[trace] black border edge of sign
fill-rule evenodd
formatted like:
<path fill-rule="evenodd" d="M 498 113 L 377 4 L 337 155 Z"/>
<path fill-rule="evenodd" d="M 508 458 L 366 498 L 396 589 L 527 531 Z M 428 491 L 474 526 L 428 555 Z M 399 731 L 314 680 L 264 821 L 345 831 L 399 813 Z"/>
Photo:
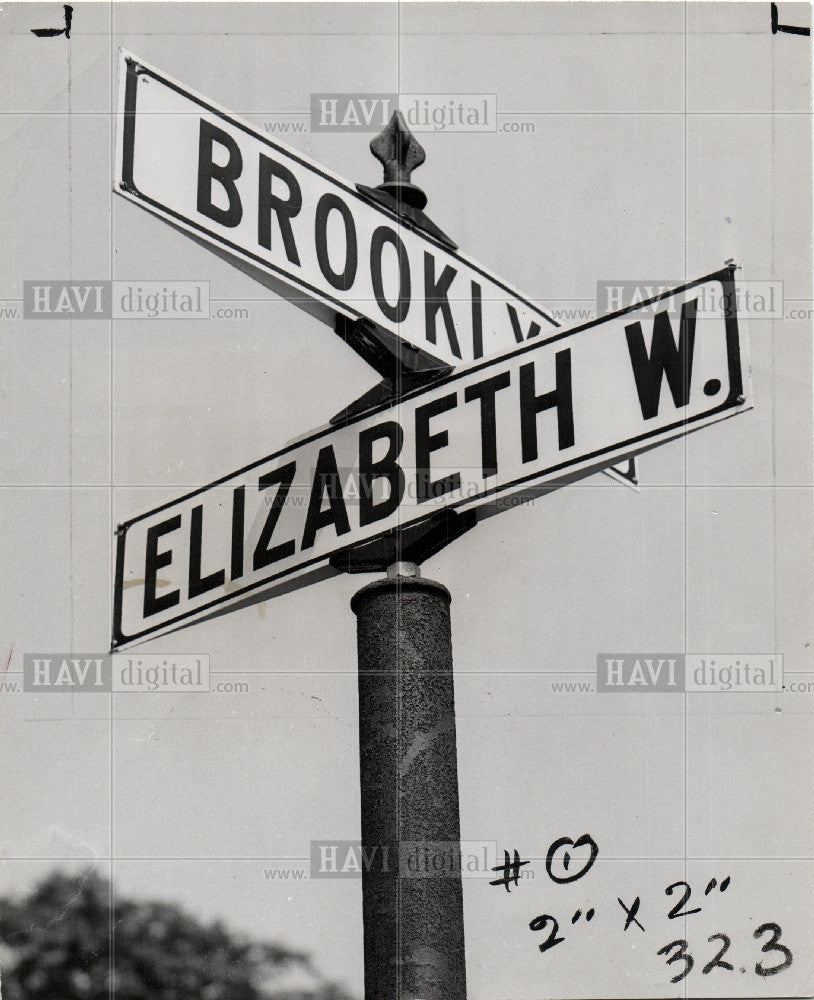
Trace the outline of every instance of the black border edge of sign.
<path fill-rule="evenodd" d="M 134 61 L 128 56 L 126 60 L 126 66 L 122 144 L 122 156 L 120 184 L 122 189 L 137 194 L 133 178 L 133 164 L 135 137 L 135 118 L 138 69 Z"/>
<path fill-rule="evenodd" d="M 348 427 L 390 407 L 392 403 L 386 402 L 344 422 L 315 432 L 282 449 L 120 524 L 117 529 L 117 559 L 113 606 L 112 649 L 144 638 L 155 632 L 183 627 L 177 624 L 193 615 L 201 615 L 227 601 L 238 598 L 287 576 L 295 577 L 316 563 L 330 560 L 335 553 L 347 549 L 348 545 L 340 545 L 334 550 L 301 563 L 296 568 L 263 579 L 155 626 L 130 636 L 125 636 L 121 630 L 125 544 L 126 533 L 131 526 L 166 509 L 177 505 L 268 462 L 281 457 L 292 450 L 344 427 Z M 729 395 L 722 403 L 689 420 L 684 419 L 659 429 L 659 434 L 709 417 L 743 402 L 743 377 L 740 354 L 740 336 L 735 299 L 734 274 L 738 265 L 728 264 L 724 268 L 658 295 L 544 339 L 538 338 L 508 353 L 465 368 L 467 375 L 573 335 L 607 321 L 641 309 L 711 281 L 719 281 L 723 291 L 726 346 L 730 383 Z M 450 374 L 434 381 L 431 387 L 435 389 L 460 376 L 462 369 L 454 369 Z M 502 492 L 540 475 L 536 473 L 499 488 Z M 368 544 L 391 534 L 391 528 L 363 540 Z M 438 511 L 430 511 L 426 514 L 401 527 L 418 524 L 432 517 Z M 614 448 L 648 439 L 650 434 L 614 444 Z M 402 402 L 427 391 L 422 387 L 407 393 L 402 397 Z M 568 468 L 570 462 L 548 469 L 549 473 Z M 580 462 L 595 456 L 591 454 L 580 456 Z M 471 502 L 471 497 L 460 502 Z"/>
<path fill-rule="evenodd" d="M 123 603 L 124 566 L 126 526 L 120 525 L 116 531 L 116 565 L 114 579 L 113 612 L 111 653 L 120 645 L 133 640 L 124 636 L 121 630 Z"/>

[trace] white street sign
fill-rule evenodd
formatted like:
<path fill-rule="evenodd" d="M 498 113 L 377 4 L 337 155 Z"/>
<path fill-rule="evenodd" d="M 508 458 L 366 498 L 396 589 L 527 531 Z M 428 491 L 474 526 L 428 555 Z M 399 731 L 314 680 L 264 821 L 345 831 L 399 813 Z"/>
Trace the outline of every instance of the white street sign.
<path fill-rule="evenodd" d="M 452 367 L 500 354 L 531 338 L 551 333 L 559 325 L 544 311 L 479 265 L 420 231 L 408 227 L 398 216 L 359 194 L 353 185 L 276 139 L 272 139 L 127 52 L 122 52 L 116 174 L 117 192 L 190 234 L 271 288 L 333 327 L 337 313 L 352 320 L 366 318 L 408 346 Z M 361 340 L 350 344 L 365 356 L 366 344 Z"/>
<path fill-rule="evenodd" d="M 655 299 L 569 331 L 538 339 L 500 358 L 474 363 L 339 427 L 323 429 L 242 470 L 128 522 L 119 529 L 114 620 L 114 646 L 119 647 L 331 574 L 328 558 L 343 549 L 417 523 L 444 509 L 475 509 L 479 519 L 583 477 L 603 467 L 746 409 L 744 394 L 748 373 L 736 313 L 732 267 Z M 698 314 L 698 302 L 717 305 Z"/>

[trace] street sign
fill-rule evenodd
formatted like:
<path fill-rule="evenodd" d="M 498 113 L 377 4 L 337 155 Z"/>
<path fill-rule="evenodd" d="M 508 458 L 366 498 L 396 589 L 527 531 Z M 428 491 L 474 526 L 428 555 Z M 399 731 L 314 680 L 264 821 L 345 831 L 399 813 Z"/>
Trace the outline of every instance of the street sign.
<path fill-rule="evenodd" d="M 127 52 L 122 52 L 115 188 L 119 194 L 168 221 L 333 328 L 338 314 L 350 320 L 367 319 L 409 349 L 446 366 L 456 366 L 502 353 L 536 336 L 546 336 L 559 326 L 551 316 L 482 267 L 406 222 L 324 167 L 277 140 L 269 137 Z M 371 353 L 365 336 L 348 329 L 347 340 L 363 357 Z"/>
<path fill-rule="evenodd" d="M 327 560 L 340 551 L 425 520 L 439 512 L 476 510 L 478 520 L 747 408 L 744 397 L 747 372 L 735 306 L 734 268 L 728 268 L 666 294 L 568 331 L 537 339 L 500 358 L 474 363 L 338 426 L 322 429 L 268 457 L 119 527 L 115 587 L 114 646 L 118 647 L 333 574 Z"/>

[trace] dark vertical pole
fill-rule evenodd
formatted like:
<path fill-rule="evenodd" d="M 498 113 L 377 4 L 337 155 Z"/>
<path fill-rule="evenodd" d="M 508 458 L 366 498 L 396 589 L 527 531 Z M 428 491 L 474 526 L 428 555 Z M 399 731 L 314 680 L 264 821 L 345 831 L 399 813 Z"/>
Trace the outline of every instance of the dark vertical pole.
<path fill-rule="evenodd" d="M 362 843 L 370 864 L 363 869 L 365 1000 L 466 1000 L 460 847 L 460 834 L 449 593 L 443 585 L 420 577 L 417 565 L 398 563 L 388 570 L 388 577 L 360 589 L 351 600 L 358 627 Z"/>

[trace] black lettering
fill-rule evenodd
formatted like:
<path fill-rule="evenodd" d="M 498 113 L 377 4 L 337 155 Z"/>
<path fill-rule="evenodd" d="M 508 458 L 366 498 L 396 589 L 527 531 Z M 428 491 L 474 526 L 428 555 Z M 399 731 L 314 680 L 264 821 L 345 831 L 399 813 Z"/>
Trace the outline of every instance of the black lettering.
<path fill-rule="evenodd" d="M 473 280 L 471 283 L 471 297 L 472 319 L 473 341 L 473 357 L 476 359 L 483 357 L 483 333 L 482 310 L 482 290 L 480 285 Z"/>
<path fill-rule="evenodd" d="M 370 258 L 371 276 L 375 298 L 383 314 L 392 322 L 397 323 L 404 320 L 409 310 L 411 298 L 411 277 L 407 251 L 397 233 L 385 226 L 380 226 L 374 232 L 371 239 Z M 391 305 L 384 296 L 382 269 L 382 254 L 385 243 L 393 245 L 397 251 L 399 271 L 399 293 L 396 305 Z"/>
<path fill-rule="evenodd" d="M 504 372 L 466 388 L 464 395 L 465 402 L 480 400 L 481 426 L 482 471 L 484 478 L 496 475 L 498 470 L 496 432 L 496 393 L 510 385 L 510 372 Z"/>
<path fill-rule="evenodd" d="M 231 580 L 233 581 L 241 577 L 244 571 L 244 532 L 245 510 L 245 486 L 241 485 L 235 488 L 233 492 L 231 567 Z"/>
<path fill-rule="evenodd" d="M 146 537 L 145 582 L 143 614 L 145 618 L 169 609 L 180 602 L 180 593 L 177 589 L 159 597 L 156 594 L 158 570 L 172 563 L 172 549 L 158 553 L 158 541 L 160 537 L 181 527 L 181 515 L 178 514 L 159 524 L 148 528 Z"/>
<path fill-rule="evenodd" d="M 445 266 L 438 281 L 435 280 L 435 257 L 425 250 L 424 257 L 425 323 L 427 340 L 434 345 L 437 341 L 436 322 L 436 314 L 440 310 L 443 317 L 447 335 L 453 354 L 460 359 L 461 355 L 450 304 L 447 296 L 452 282 L 457 275 L 457 271 L 449 265 Z"/>
<path fill-rule="evenodd" d="M 528 333 L 525 337 L 521 328 L 519 318 L 516 310 L 512 304 L 506 303 L 510 318 L 514 336 L 517 343 L 523 343 L 524 340 L 531 339 L 539 334 L 541 329 L 540 325 L 533 320 L 530 324 Z"/>
<path fill-rule="evenodd" d="M 555 359 L 555 390 L 537 396 L 535 386 L 535 362 L 522 365 L 519 372 L 520 388 L 521 444 L 522 459 L 524 463 L 538 459 L 537 423 L 537 415 L 546 409 L 557 408 L 558 446 L 560 450 L 570 447 L 574 444 L 574 429 L 571 374 L 571 361 L 570 348 L 557 352 Z"/>
<path fill-rule="evenodd" d="M 292 556 L 297 550 L 293 539 L 269 548 L 269 543 L 279 520 L 283 507 L 293 482 L 296 469 L 296 462 L 291 462 L 259 477 L 258 484 L 260 492 L 275 484 L 279 486 L 272 502 L 253 554 L 253 569 L 256 571 L 284 558 Z"/>
<path fill-rule="evenodd" d="M 288 261 L 299 266 L 300 261 L 290 220 L 298 215 L 302 207 L 302 196 L 300 187 L 293 173 L 281 164 L 260 153 L 259 158 L 258 225 L 258 241 L 260 245 L 270 250 L 272 246 L 272 227 L 271 218 L 272 212 L 276 213 L 279 227 Z M 284 199 L 272 193 L 273 177 L 281 179 L 288 187 L 288 197 Z"/>
<path fill-rule="evenodd" d="M 195 598 L 211 590 L 223 585 L 225 581 L 225 570 L 221 569 L 205 577 L 201 577 L 203 505 L 197 505 L 191 512 L 188 589 L 189 599 Z"/>
<path fill-rule="evenodd" d="M 668 914 L 669 919 L 683 918 L 689 915 L 700 911 L 700 907 L 688 910 L 683 910 L 691 895 L 691 886 L 685 881 L 681 880 L 672 884 L 665 889 L 665 893 L 669 896 L 680 886 L 684 887 L 681 898 L 678 901 L 671 909 Z"/>
<path fill-rule="evenodd" d="M 360 494 L 360 525 L 364 526 L 387 517 L 396 510 L 403 497 L 405 488 L 405 473 L 396 460 L 403 446 L 404 434 L 402 427 L 396 421 L 386 421 L 360 433 L 359 444 Z M 373 503 L 373 482 L 378 479 L 386 480 L 389 485 L 389 495 L 377 503 Z M 373 462 L 373 445 L 375 441 L 387 439 L 388 445 L 386 454 L 379 461 Z"/>
<path fill-rule="evenodd" d="M 759 926 L 753 933 L 753 938 L 758 939 L 768 931 L 771 937 L 761 948 L 761 952 L 766 953 L 776 951 L 783 955 L 783 961 L 773 966 L 765 967 L 761 961 L 755 964 L 755 973 L 762 977 L 768 977 L 776 974 L 789 967 L 793 961 L 793 955 L 789 948 L 779 942 L 782 932 L 781 926 L 773 922 L 768 922 Z"/>
<path fill-rule="evenodd" d="M 651 349 L 648 357 L 641 325 L 638 321 L 625 327 L 627 342 L 643 418 L 650 419 L 658 415 L 662 379 L 665 374 L 675 407 L 685 407 L 689 401 L 696 321 L 697 299 L 683 303 L 681 311 L 679 341 L 677 348 L 675 342 L 668 312 L 665 311 L 655 314 Z"/>
<path fill-rule="evenodd" d="M 453 393 L 417 408 L 415 413 L 416 473 L 417 501 L 421 503 L 459 489 L 461 484 L 460 473 L 451 474 L 434 482 L 431 481 L 430 459 L 431 453 L 448 445 L 448 430 L 430 434 L 429 425 L 431 418 L 455 408 L 457 404 L 457 394 Z"/>
<path fill-rule="evenodd" d="M 341 198 L 332 193 L 326 193 L 320 199 L 317 205 L 315 219 L 315 237 L 317 258 L 323 275 L 332 286 L 340 290 L 348 290 L 354 283 L 358 265 L 358 251 L 357 236 L 353 216 L 350 209 Z M 334 272 L 329 258 L 327 242 L 327 224 L 329 215 L 332 210 L 337 210 L 342 218 L 345 230 L 345 264 L 342 272 Z"/>
<path fill-rule="evenodd" d="M 301 546 L 302 550 L 313 547 L 317 531 L 331 524 L 335 526 L 337 537 L 350 532 L 350 526 L 333 448 L 330 444 L 320 450 L 317 460 Z M 323 510 L 322 503 L 327 493 L 328 507 Z"/>
<path fill-rule="evenodd" d="M 197 189 L 197 211 L 226 227 L 236 227 L 242 219 L 242 206 L 239 194 L 234 182 L 241 174 L 243 165 L 241 152 L 235 140 L 227 133 L 213 125 L 204 118 L 200 122 Z M 228 209 L 221 209 L 212 203 L 212 180 L 218 181 L 226 193 L 229 203 Z M 213 146 L 215 142 L 227 149 L 229 153 L 229 158 L 225 166 L 213 162 Z"/>

